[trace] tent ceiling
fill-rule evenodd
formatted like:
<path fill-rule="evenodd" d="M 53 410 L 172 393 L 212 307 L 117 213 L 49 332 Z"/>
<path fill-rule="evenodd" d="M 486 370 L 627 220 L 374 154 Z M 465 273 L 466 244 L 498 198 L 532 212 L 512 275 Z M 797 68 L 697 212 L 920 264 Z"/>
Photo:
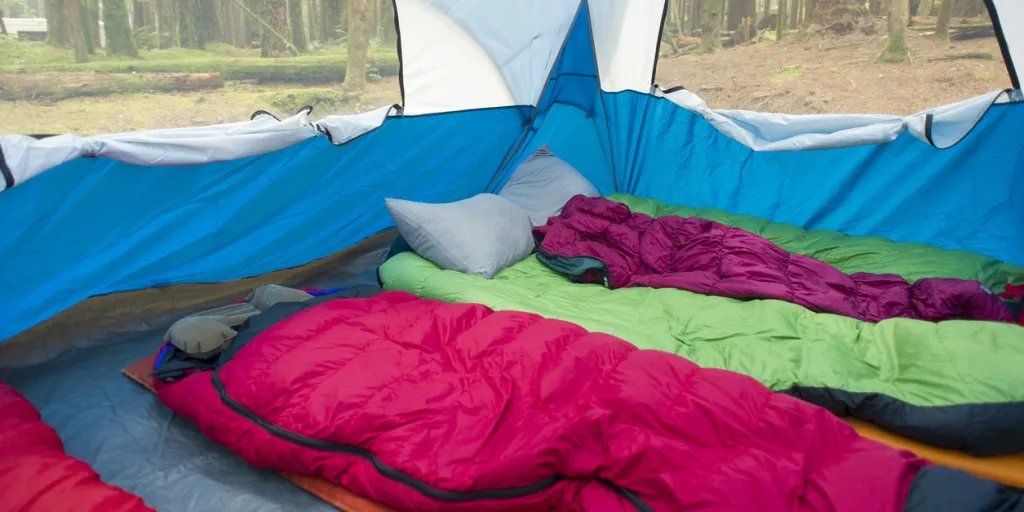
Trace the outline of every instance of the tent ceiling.
<path fill-rule="evenodd" d="M 410 115 L 513 105 L 536 105 L 580 5 L 580 0 L 521 0 L 514 2 L 494 2 L 490 0 L 395 0 L 399 21 L 405 114 Z M 595 48 L 604 90 L 612 91 L 633 90 L 649 93 L 653 74 L 665 0 L 589 0 Z"/>

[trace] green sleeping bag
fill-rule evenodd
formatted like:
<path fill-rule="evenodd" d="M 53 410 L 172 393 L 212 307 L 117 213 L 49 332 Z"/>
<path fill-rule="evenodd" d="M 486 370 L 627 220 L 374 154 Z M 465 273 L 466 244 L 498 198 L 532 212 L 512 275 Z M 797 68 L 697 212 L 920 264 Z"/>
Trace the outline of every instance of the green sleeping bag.
<path fill-rule="evenodd" d="M 847 415 L 875 422 L 889 430 L 939 446 L 984 455 L 1024 452 L 1024 328 L 1010 324 L 964 321 L 934 323 L 898 318 L 873 324 L 835 315 L 815 313 L 792 303 L 768 300 L 743 301 L 670 289 L 633 288 L 610 290 L 599 285 L 573 283 L 542 265 L 534 255 L 489 279 L 442 270 L 411 252 L 396 255 L 379 268 L 383 287 L 450 302 L 481 303 L 496 309 L 526 311 L 579 324 L 587 329 L 613 334 L 641 348 L 673 352 L 706 367 L 722 368 L 750 375 L 768 386 Z M 697 216 L 736 226 L 764 236 L 785 249 L 822 260 L 846 272 L 897 273 L 911 280 L 927 277 L 954 277 L 979 280 L 1000 291 L 1006 282 L 1024 282 L 1024 269 L 963 251 L 950 251 L 920 244 L 897 243 L 877 237 L 858 237 L 823 231 L 806 231 L 796 227 L 713 210 L 666 206 L 656 201 L 617 195 L 611 198 L 626 203 L 635 211 L 658 216 L 671 214 Z"/>

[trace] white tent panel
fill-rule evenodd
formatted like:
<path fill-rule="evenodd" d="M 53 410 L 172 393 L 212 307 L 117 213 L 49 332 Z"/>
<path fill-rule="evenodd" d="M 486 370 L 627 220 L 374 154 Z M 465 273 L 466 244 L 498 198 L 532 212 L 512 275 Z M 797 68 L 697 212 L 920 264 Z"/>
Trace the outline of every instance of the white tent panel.
<path fill-rule="evenodd" d="M 304 110 L 290 118 L 280 121 L 268 114 L 260 115 L 251 121 L 202 127 L 147 131 L 84 137 L 69 134 L 37 140 L 23 135 L 0 135 L 0 145 L 16 186 L 43 172 L 75 158 L 101 156 L 133 164 L 156 166 L 181 165 L 195 165 L 212 162 L 233 160 L 268 153 L 290 146 L 317 135 L 317 128 L 308 118 L 308 111 Z M 6 184 L 0 179 L 0 192 Z"/>
<path fill-rule="evenodd" d="M 1024 0 L 991 0 L 997 12 L 1005 42 L 1009 51 L 1010 58 L 1019 76 L 1024 70 L 1024 33 Z"/>
<path fill-rule="evenodd" d="M 993 104 L 1006 100 L 1006 91 L 996 91 L 960 102 L 927 110 L 911 116 L 826 114 L 822 115 L 793 115 L 735 110 L 712 110 L 694 93 L 684 90 L 665 93 L 656 88 L 655 94 L 699 115 L 725 135 L 756 151 L 789 151 L 837 148 L 886 143 L 893 141 L 905 131 L 921 141 L 943 149 L 953 146 L 969 133 Z M 929 116 L 931 120 L 930 134 L 925 132 Z"/>
<path fill-rule="evenodd" d="M 666 0 L 590 0 L 592 29 L 602 89 L 609 92 L 629 90 L 649 93 L 658 49 L 663 16 Z"/>
<path fill-rule="evenodd" d="M 578 8 L 580 0 L 521 0 L 513 2 L 495 2 L 487 0 L 396 0 L 402 48 L 403 79 L 405 92 L 405 114 L 410 115 L 512 105 L 532 105 L 536 103 Z"/>

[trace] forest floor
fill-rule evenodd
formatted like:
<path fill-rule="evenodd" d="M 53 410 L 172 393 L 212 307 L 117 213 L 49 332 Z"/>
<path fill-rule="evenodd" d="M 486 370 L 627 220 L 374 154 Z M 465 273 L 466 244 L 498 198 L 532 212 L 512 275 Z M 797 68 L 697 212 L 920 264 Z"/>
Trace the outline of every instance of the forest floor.
<path fill-rule="evenodd" d="M 995 37 L 943 43 L 930 34 L 912 31 L 907 36 L 912 52 L 910 61 L 898 64 L 879 64 L 874 61 L 884 47 L 884 35 L 857 32 L 840 36 L 814 30 L 794 33 L 781 42 L 766 41 L 723 49 L 713 53 L 660 58 L 656 81 L 665 88 L 682 84 L 705 99 L 711 107 L 792 113 L 868 113 L 904 115 L 1010 86 Z M 73 133 L 90 134 L 203 125 L 246 120 L 256 110 L 266 110 L 281 116 L 291 115 L 306 103 L 314 106 L 313 117 L 366 111 L 401 101 L 397 78 L 385 77 L 369 85 L 360 97 L 352 97 L 335 85 L 263 84 L 253 80 L 231 80 L 221 89 L 172 93 L 134 93 L 50 101 L 0 101 L 0 133 Z M 250 50 L 238 50 L 233 54 L 216 56 L 219 67 L 253 60 Z M 60 70 L 69 63 L 42 63 L 29 52 L 16 65 L 40 65 L 40 71 Z M 1 46 L 0 63 L 11 62 Z M 189 72 L 215 71 L 196 68 L 193 58 Z M 308 58 L 330 58 L 329 52 Z M 284 62 L 273 65 L 277 70 L 290 64 Z M 100 61 L 93 66 L 116 65 Z M 149 58 L 150 66 L 160 61 Z"/>
<path fill-rule="evenodd" d="M 773 41 L 737 46 L 713 53 L 660 59 L 656 82 L 664 88 L 681 85 L 696 93 L 713 108 L 736 109 L 797 114 L 858 113 L 908 115 L 936 106 L 952 103 L 995 90 L 1009 88 L 1011 84 L 996 38 L 992 37 L 961 41 L 940 41 L 933 34 L 909 31 L 907 37 L 912 59 L 904 63 L 886 64 L 874 62 L 886 44 L 884 34 L 867 35 L 860 33 L 841 36 L 795 34 L 779 43 Z"/>

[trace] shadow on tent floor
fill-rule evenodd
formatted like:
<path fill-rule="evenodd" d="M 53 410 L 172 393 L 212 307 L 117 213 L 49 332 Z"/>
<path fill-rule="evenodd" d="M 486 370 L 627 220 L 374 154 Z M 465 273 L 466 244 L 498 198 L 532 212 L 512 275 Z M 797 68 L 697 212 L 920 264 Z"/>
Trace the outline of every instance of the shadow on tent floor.
<path fill-rule="evenodd" d="M 97 334 L 87 332 L 76 339 L 14 345 L 18 338 L 0 344 L 0 379 L 17 389 L 39 409 L 44 419 L 61 435 L 68 453 L 91 464 L 105 481 L 141 496 L 151 507 L 164 512 L 244 511 L 249 512 L 333 512 L 338 510 L 273 472 L 256 469 L 208 439 L 186 420 L 176 416 L 149 392 L 125 378 L 120 370 L 159 350 L 167 326 L 182 313 L 162 319 L 144 318 L 129 326 L 122 324 L 122 331 Z M 355 254 L 319 263 L 315 273 L 287 271 L 288 277 L 269 275 L 265 278 L 289 285 L 323 288 L 354 285 L 376 285 L 376 268 L 384 258 L 392 238 L 376 236 L 370 245 L 363 244 Z M 237 289 L 208 285 L 218 293 L 206 297 L 220 303 L 207 304 L 188 298 L 188 307 L 202 309 L 244 296 L 253 287 L 252 281 L 231 284 Z M 141 291 L 134 297 L 155 301 L 174 291 Z M 78 323 L 100 324 L 108 319 L 79 315 Z M 143 300 L 137 308 L 148 309 L 152 305 Z M 73 324 L 58 318 L 54 323 Z M 95 325 L 86 325 L 83 330 L 95 329 Z M 62 350 L 54 357 L 56 345 Z M 200 288 L 193 284 L 181 288 Z"/>

